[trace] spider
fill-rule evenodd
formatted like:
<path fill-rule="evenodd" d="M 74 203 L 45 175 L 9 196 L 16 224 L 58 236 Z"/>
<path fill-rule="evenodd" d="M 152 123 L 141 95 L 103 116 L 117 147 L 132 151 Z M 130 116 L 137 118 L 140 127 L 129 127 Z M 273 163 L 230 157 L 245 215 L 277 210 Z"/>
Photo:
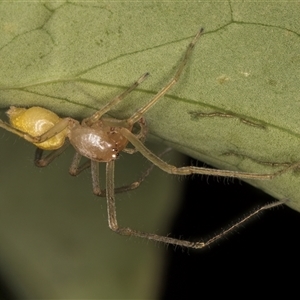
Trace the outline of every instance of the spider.
<path fill-rule="evenodd" d="M 272 174 L 261 174 L 212 169 L 192 166 L 182 167 L 176 167 L 165 162 L 145 147 L 144 143 L 147 133 L 147 128 L 144 115 L 179 79 L 196 43 L 204 31 L 202 27 L 188 46 L 182 61 L 179 65 L 175 74 L 167 84 L 145 105 L 139 109 L 127 119 L 120 120 L 103 116 L 127 96 L 134 89 L 148 77 L 148 72 L 143 75 L 126 90 L 88 118 L 84 119 L 80 122 L 69 117 L 61 118 L 51 111 L 41 107 L 19 108 L 12 106 L 7 112 L 10 124 L 0 121 L 0 126 L 34 144 L 37 148 L 35 155 L 35 165 L 42 167 L 46 166 L 64 151 L 70 143 L 76 150 L 69 172 L 73 175 L 77 175 L 85 169 L 91 166 L 93 192 L 98 196 L 105 196 L 107 200 L 108 224 L 110 229 L 121 235 L 138 237 L 146 239 L 184 247 L 200 249 L 214 242 L 256 214 L 263 210 L 282 204 L 282 201 L 263 206 L 223 232 L 204 242 L 200 241 L 193 242 L 134 230 L 130 228 L 119 227 L 117 220 L 115 198 L 114 193 L 123 192 L 137 188 L 147 174 L 132 184 L 118 188 L 114 187 L 114 177 L 115 161 L 121 151 L 132 154 L 138 151 L 155 166 L 170 174 L 183 175 L 200 174 L 247 179 L 270 179 L 286 171 L 289 167 Z M 106 189 L 102 190 L 99 184 L 99 162 L 106 162 Z M 89 162 L 80 166 L 80 160 L 82 156 L 88 158 Z M 43 150 L 52 150 L 48 155 L 43 156 Z M 138 127 L 138 132 L 133 131 L 136 123 Z M 129 142 L 135 148 L 127 148 Z"/>

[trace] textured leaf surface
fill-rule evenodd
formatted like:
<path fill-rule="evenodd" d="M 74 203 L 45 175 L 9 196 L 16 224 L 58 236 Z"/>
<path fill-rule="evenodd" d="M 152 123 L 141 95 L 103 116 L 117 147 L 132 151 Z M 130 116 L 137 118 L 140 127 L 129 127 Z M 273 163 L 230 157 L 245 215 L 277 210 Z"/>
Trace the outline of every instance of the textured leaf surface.
<path fill-rule="evenodd" d="M 299 146 L 299 102 L 300 48 L 299 37 L 300 23 L 299 19 L 300 7 L 298 2 L 247 2 L 233 1 L 196 3 L 192 2 L 73 2 L 26 3 L 2 2 L 0 12 L 1 16 L 0 55 L 1 64 L 0 95 L 1 107 L 6 108 L 10 105 L 27 106 L 39 105 L 50 109 L 63 116 L 82 118 L 89 115 L 128 86 L 143 73 L 147 71 L 153 75 L 110 114 L 119 118 L 128 116 L 153 96 L 172 76 L 189 42 L 201 25 L 205 28 L 205 33 L 198 44 L 179 83 L 146 115 L 152 136 L 164 141 L 175 148 L 220 168 L 252 172 L 271 173 L 279 169 L 272 164 L 290 163 L 300 161 Z M 300 211 L 299 173 L 294 170 L 271 181 L 250 181 L 279 199 L 289 199 L 288 205 Z M 211 113 L 218 112 L 220 116 L 210 117 L 199 117 L 199 113 Z M 221 113 L 231 117 L 221 117 Z"/>

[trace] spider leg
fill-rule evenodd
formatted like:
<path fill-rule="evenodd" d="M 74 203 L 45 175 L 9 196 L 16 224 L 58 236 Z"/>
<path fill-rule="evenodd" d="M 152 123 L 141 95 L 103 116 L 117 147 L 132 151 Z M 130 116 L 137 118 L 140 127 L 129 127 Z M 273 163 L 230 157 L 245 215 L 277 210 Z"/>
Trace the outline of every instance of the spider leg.
<path fill-rule="evenodd" d="M 83 120 L 89 126 L 96 122 L 106 113 L 110 110 L 121 101 L 131 92 L 149 76 L 149 73 L 145 73 L 135 82 L 126 90 L 122 93 L 116 97 L 114 98 L 107 104 L 98 111 L 96 112 L 91 116 Z"/>
<path fill-rule="evenodd" d="M 79 165 L 80 161 L 82 157 L 82 155 L 77 152 L 75 152 L 74 157 L 73 157 L 71 165 L 69 169 L 69 174 L 73 176 L 77 176 L 78 175 L 83 171 L 91 166 L 91 160 L 87 160 L 86 162 L 81 165 Z"/>
<path fill-rule="evenodd" d="M 110 229 L 115 232 L 121 235 L 128 236 L 133 236 L 155 241 L 187 247 L 191 247 L 195 244 L 195 247 L 201 248 L 205 245 L 202 242 L 198 243 L 194 243 L 187 241 L 180 240 L 173 238 L 161 236 L 155 234 L 149 233 L 133 230 L 130 228 L 123 227 L 119 227 L 117 220 L 116 210 L 116 206 L 114 194 L 114 161 L 112 161 L 107 163 L 106 168 L 106 187 L 107 185 L 106 194 L 107 202 L 108 224 Z"/>
<path fill-rule="evenodd" d="M 17 135 L 22 138 L 29 140 L 31 138 L 33 141 L 34 139 L 35 138 L 19 130 L 14 128 L 10 125 L 5 122 L 4 123 L 1 119 L 0 122 L 0 127 L 12 133 Z M 24 137 L 27 136 L 27 138 Z"/>
<path fill-rule="evenodd" d="M 152 165 L 145 171 L 142 174 L 138 179 L 130 184 L 116 188 L 114 188 L 114 193 L 121 193 L 133 190 L 139 187 L 146 178 L 147 178 L 154 168 L 155 165 L 154 164 L 150 164 Z M 162 152 L 159 156 L 160 157 L 164 155 L 172 150 L 172 148 L 168 148 Z M 105 190 L 101 190 L 101 195 L 97 195 L 101 197 L 106 197 L 106 188 Z"/>
<path fill-rule="evenodd" d="M 143 143 L 145 142 L 148 131 L 148 127 L 146 123 L 146 121 L 144 117 L 142 117 L 137 123 L 139 124 L 140 128 L 140 130 L 138 134 L 135 134 L 136 137 Z M 136 148 L 124 148 L 122 151 L 129 154 L 133 154 L 137 152 Z"/>
<path fill-rule="evenodd" d="M 106 172 L 106 183 L 107 187 L 106 192 L 107 201 L 108 223 L 110 229 L 115 232 L 121 235 L 128 236 L 132 236 L 173 245 L 178 246 L 197 249 L 201 249 L 211 244 L 224 237 L 224 236 L 238 227 L 260 212 L 285 203 L 283 201 L 275 202 L 264 206 L 256 210 L 247 216 L 219 234 L 216 235 L 212 238 L 205 241 L 199 241 L 193 242 L 159 235 L 135 230 L 127 227 L 119 227 L 117 220 L 116 207 L 115 199 L 114 194 L 114 161 L 112 161 L 107 163 Z"/>
<path fill-rule="evenodd" d="M 84 163 L 85 164 L 79 165 L 82 156 L 77 152 L 76 152 L 73 158 L 69 171 L 70 175 L 75 176 L 79 175 L 81 172 L 90 167 L 91 167 L 91 172 L 92 182 L 93 192 L 96 196 L 105 197 L 106 195 L 106 191 L 105 189 L 101 189 L 99 182 L 99 162 L 89 160 Z M 115 188 L 115 193 L 120 193 L 128 191 L 137 188 L 144 179 L 144 178 L 148 176 L 153 167 L 153 163 L 149 169 L 151 168 L 151 170 L 147 170 L 144 175 L 140 177 L 137 181 L 125 186 L 119 188 Z"/>
<path fill-rule="evenodd" d="M 106 189 L 101 189 L 99 183 L 99 163 L 94 161 L 89 160 L 80 166 L 80 161 L 82 156 L 77 152 L 76 152 L 73 158 L 69 171 L 70 175 L 75 176 L 79 175 L 83 171 L 91 166 L 91 171 L 93 191 L 94 194 L 101 197 L 106 197 Z M 130 184 L 115 188 L 114 189 L 114 193 L 121 193 L 133 190 L 139 187 L 146 177 L 148 177 L 155 165 L 151 163 L 151 166 L 145 171 L 143 173 L 138 179 Z M 161 157 L 172 150 L 171 148 L 168 148 L 158 156 Z M 43 151 L 40 148 L 39 151 Z"/>
<path fill-rule="evenodd" d="M 43 134 L 39 136 L 35 136 L 35 137 L 29 134 L 16 129 L 1 120 L 0 121 L 0 126 L 8 131 L 13 133 L 19 136 L 32 143 L 41 143 L 49 139 L 62 131 L 67 128 L 70 124 L 73 124 L 78 121 L 76 121 L 71 118 L 63 118 L 65 119 L 61 119 L 61 121 L 56 124 L 46 132 Z"/>
<path fill-rule="evenodd" d="M 67 128 L 79 122 L 71 118 L 63 118 L 46 132 L 39 136 L 32 137 L 32 136 L 28 134 L 24 134 L 23 138 L 28 141 L 32 143 L 41 143 L 49 139 L 66 129 Z"/>
<path fill-rule="evenodd" d="M 185 55 L 177 70 L 175 74 L 168 84 L 161 89 L 147 104 L 136 112 L 127 120 L 128 124 L 133 124 L 137 122 L 145 113 L 147 111 L 165 94 L 166 94 L 169 89 L 175 84 L 176 84 L 180 77 L 184 68 L 185 67 L 192 52 L 196 43 L 202 34 L 204 30 L 205 29 L 201 28 L 196 35 L 192 41 L 189 45 L 185 53 Z"/>
<path fill-rule="evenodd" d="M 144 117 L 141 117 L 138 121 L 139 127 L 140 125 L 140 130 L 138 134 L 135 136 L 143 143 L 145 142 L 148 131 L 148 127 L 146 121 Z"/>
<path fill-rule="evenodd" d="M 77 153 L 76 153 L 73 159 L 69 172 L 72 176 L 76 176 L 83 171 L 88 168 L 91 167 L 92 186 L 93 192 L 96 196 L 103 197 L 107 196 L 106 195 L 106 189 L 101 189 L 99 181 L 100 180 L 99 173 L 99 162 L 89 160 L 87 162 L 80 166 L 78 166 L 80 161 L 81 155 Z M 139 186 L 149 174 L 153 168 L 154 167 L 153 163 L 150 168 L 136 181 L 128 185 L 123 186 L 118 188 L 115 188 L 114 193 L 120 193 L 129 191 L 138 188 Z"/>
<path fill-rule="evenodd" d="M 295 169 L 299 167 L 299 163 L 292 164 L 285 168 L 273 173 L 267 173 L 263 174 L 257 173 L 252 173 L 236 171 L 226 170 L 213 169 L 200 167 L 191 166 L 185 167 L 176 167 L 165 162 L 153 153 L 139 140 L 129 130 L 125 128 L 121 128 L 120 131 L 123 136 L 127 138 L 134 147 L 146 158 L 162 170 L 169 174 L 182 175 L 186 175 L 197 174 L 218 176 L 243 179 L 256 179 L 260 180 L 267 179 L 272 179 L 275 177 L 287 172 L 287 171 Z"/>
<path fill-rule="evenodd" d="M 93 193 L 98 196 L 104 196 L 105 194 L 103 190 L 101 190 L 99 182 L 99 162 L 94 161 L 90 160 L 87 161 L 81 165 L 80 166 L 80 161 L 82 157 L 82 155 L 77 152 L 76 152 L 74 156 L 70 167 L 69 170 L 70 175 L 75 176 L 79 175 L 81 172 L 90 167 L 91 167 L 91 173 L 92 181 Z"/>
<path fill-rule="evenodd" d="M 93 161 L 91 161 L 91 173 L 92 179 L 93 193 L 97 196 L 101 197 L 105 197 L 107 192 L 106 193 L 106 189 L 101 189 L 99 182 L 99 162 Z M 114 188 L 114 193 L 120 193 L 135 189 L 136 188 L 138 187 L 141 182 L 137 181 L 133 183 L 129 185 L 128 185 L 118 188 Z M 147 175 L 141 179 L 143 181 L 144 179 Z"/>
<path fill-rule="evenodd" d="M 230 226 L 226 229 L 221 232 L 222 233 L 217 234 L 211 238 L 204 242 L 204 247 L 205 247 L 224 237 L 226 235 L 240 226 L 244 223 L 248 221 L 256 215 L 265 210 L 271 209 L 271 208 L 285 204 L 288 201 L 284 200 L 282 201 L 278 201 L 270 203 L 256 209 L 252 212 L 246 216 L 244 217 L 239 221 Z"/>
<path fill-rule="evenodd" d="M 64 152 L 69 145 L 69 143 L 67 140 L 64 145 L 60 148 L 56 150 L 52 151 L 47 155 L 43 157 L 43 154 L 44 150 L 37 147 L 35 152 L 34 161 L 35 165 L 38 167 L 45 167 L 49 165 L 52 161 Z"/>
<path fill-rule="evenodd" d="M 99 164 L 98 162 L 94 162 L 90 160 L 85 163 L 81 166 L 78 167 L 80 160 L 81 156 L 80 154 L 76 152 L 73 159 L 69 172 L 72 176 L 76 176 L 80 173 L 87 168 L 91 166 L 91 172 L 93 189 L 93 193 L 98 196 L 102 197 L 106 197 L 106 189 L 101 189 L 99 183 Z M 155 165 L 151 163 L 151 166 L 145 171 L 143 173 L 138 179 L 130 184 L 115 188 L 114 189 L 114 193 L 121 193 L 133 190 L 139 187 L 146 177 L 148 177 Z M 164 155 L 172 150 L 171 148 L 167 148 L 166 150 L 162 152 L 159 156 L 160 157 Z"/>
<path fill-rule="evenodd" d="M 102 190 L 101 189 L 99 181 L 99 162 L 93 161 L 91 161 L 91 173 L 92 179 L 93 193 L 98 196 L 100 196 L 104 195 L 104 191 Z"/>

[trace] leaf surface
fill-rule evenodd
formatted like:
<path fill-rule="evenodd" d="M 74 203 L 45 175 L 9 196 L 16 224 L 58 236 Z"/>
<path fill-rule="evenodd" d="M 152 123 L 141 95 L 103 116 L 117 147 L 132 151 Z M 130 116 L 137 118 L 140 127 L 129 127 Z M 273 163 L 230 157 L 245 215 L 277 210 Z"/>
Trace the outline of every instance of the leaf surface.
<path fill-rule="evenodd" d="M 50 109 L 60 115 L 81 119 L 91 114 L 121 92 L 145 72 L 150 72 L 151 77 L 127 97 L 123 102 L 109 113 L 116 118 L 126 118 L 148 101 L 170 80 L 183 56 L 187 46 L 200 27 L 204 27 L 205 31 L 194 51 L 177 85 L 150 110 L 146 114 L 152 138 L 162 141 L 183 152 L 213 165 L 218 168 L 250 172 L 273 173 L 288 164 L 300 161 L 299 146 L 300 129 L 299 110 L 300 46 L 299 39 L 300 23 L 299 19 L 300 7 L 298 2 L 245 2 L 241 1 L 207 2 L 92 2 L 64 1 L 39 3 L 1 2 L 0 7 L 0 59 L 1 63 L 0 86 L 0 105 L 4 109 L 11 105 L 28 107 L 41 106 Z M 293 170 L 272 180 L 248 181 L 279 199 L 288 199 L 288 205 L 299 211 L 300 207 L 299 171 Z"/>

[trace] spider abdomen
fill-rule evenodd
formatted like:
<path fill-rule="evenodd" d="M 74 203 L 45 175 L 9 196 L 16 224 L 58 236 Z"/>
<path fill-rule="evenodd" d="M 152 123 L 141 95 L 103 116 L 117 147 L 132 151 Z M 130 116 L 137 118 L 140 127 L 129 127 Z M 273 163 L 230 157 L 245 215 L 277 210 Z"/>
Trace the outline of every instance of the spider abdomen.
<path fill-rule="evenodd" d="M 86 127 L 78 125 L 71 130 L 69 134 L 69 138 L 70 142 L 73 146 L 81 155 L 86 157 L 92 160 L 100 162 L 108 162 L 116 159 L 119 152 L 123 150 L 126 146 L 128 142 L 118 131 L 118 127 L 113 128 L 108 126 L 103 126 L 102 122 L 97 122 L 90 127 Z"/>
<path fill-rule="evenodd" d="M 43 134 L 62 120 L 61 118 L 51 111 L 41 107 L 32 107 L 28 109 L 12 106 L 6 113 L 10 120 L 10 124 L 15 128 L 23 132 L 33 136 L 39 136 Z M 65 142 L 65 138 L 67 133 L 67 129 L 66 128 L 52 137 L 41 143 L 32 143 L 39 148 L 45 150 L 53 150 L 61 148 Z"/>

